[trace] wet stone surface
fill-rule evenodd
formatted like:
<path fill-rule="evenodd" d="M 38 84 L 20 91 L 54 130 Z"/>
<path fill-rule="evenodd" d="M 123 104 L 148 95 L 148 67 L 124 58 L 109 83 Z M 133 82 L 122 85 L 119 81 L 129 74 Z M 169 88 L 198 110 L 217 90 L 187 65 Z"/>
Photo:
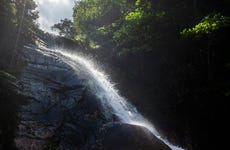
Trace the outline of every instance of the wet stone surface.
<path fill-rule="evenodd" d="M 102 106 L 101 102 L 94 92 L 90 91 L 91 88 L 87 87 L 85 83 L 89 82 L 91 80 L 83 76 L 78 74 L 78 72 L 62 61 L 54 52 L 31 45 L 25 48 L 24 53 L 24 59 L 27 65 L 21 75 L 21 83 L 23 87 L 23 91 L 20 93 L 27 97 L 28 104 L 22 106 L 19 113 L 18 131 L 15 140 L 16 145 L 18 149 L 27 150 L 55 149 L 60 150 L 106 150 L 110 149 L 121 150 L 132 150 L 137 148 L 141 150 L 169 150 L 169 148 L 160 141 L 145 128 L 121 123 L 112 123 L 114 120 L 118 121 L 120 119 L 115 116 L 110 115 L 110 119 L 108 116 Z M 105 110 L 111 113 L 111 110 Z"/>
<path fill-rule="evenodd" d="M 52 147 L 56 149 L 74 149 L 84 147 L 89 139 L 91 139 L 99 128 L 105 121 L 104 117 L 99 112 L 100 106 L 87 90 L 83 83 L 83 80 L 78 77 L 71 67 L 64 63 L 55 56 L 51 54 L 49 56 L 33 50 L 39 48 L 35 46 L 25 48 L 25 59 L 27 66 L 24 70 L 21 76 L 21 82 L 23 86 L 23 89 L 22 93 L 28 97 L 28 103 L 21 107 L 19 115 L 21 121 L 19 122 L 17 135 L 15 140 L 16 144 L 19 149 L 48 149 Z"/>

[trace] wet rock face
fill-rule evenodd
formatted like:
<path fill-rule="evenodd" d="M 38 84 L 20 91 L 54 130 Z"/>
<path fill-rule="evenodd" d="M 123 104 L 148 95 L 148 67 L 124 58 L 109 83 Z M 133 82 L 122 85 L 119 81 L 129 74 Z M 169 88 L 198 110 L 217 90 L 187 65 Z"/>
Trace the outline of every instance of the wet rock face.
<path fill-rule="evenodd" d="M 19 122 L 17 136 L 15 140 L 16 144 L 19 149 L 43 149 L 47 148 L 64 149 L 74 149 L 82 147 L 92 139 L 94 139 L 95 133 L 106 120 L 101 112 L 100 114 L 101 107 L 98 100 L 88 91 L 84 84 L 84 80 L 79 78 L 71 68 L 56 57 L 46 56 L 34 50 L 38 47 L 32 46 L 25 49 L 25 57 L 24 59 L 28 64 L 21 77 L 21 82 L 23 86 L 23 89 L 22 93 L 28 97 L 28 104 L 23 106 L 20 111 L 19 116 L 21 121 Z"/>
<path fill-rule="evenodd" d="M 155 137 L 150 131 L 143 127 L 133 125 L 117 123 L 107 123 L 118 119 L 112 116 L 109 119 L 103 110 L 100 101 L 87 87 L 87 78 L 80 78 L 76 71 L 67 64 L 60 60 L 56 55 L 49 51 L 49 55 L 45 55 L 35 50 L 39 48 L 35 46 L 30 46 L 25 49 L 24 55 L 24 59 L 28 65 L 23 72 L 21 76 L 21 83 L 23 87 L 22 94 L 26 96 L 28 100 L 28 104 L 21 107 L 19 115 L 20 119 L 17 135 L 15 140 L 16 146 L 20 149 L 27 150 L 31 149 L 35 150 L 48 149 L 67 150 L 65 149 L 74 150 L 78 149 L 81 150 L 170 150 L 167 146 Z"/>
<path fill-rule="evenodd" d="M 105 125 L 104 125 L 102 129 L 101 129 L 97 139 L 98 143 L 96 150 L 102 149 L 103 150 L 169 150 L 171 149 L 156 137 L 147 129 L 143 127 L 134 125 L 118 123 L 110 123 Z"/>

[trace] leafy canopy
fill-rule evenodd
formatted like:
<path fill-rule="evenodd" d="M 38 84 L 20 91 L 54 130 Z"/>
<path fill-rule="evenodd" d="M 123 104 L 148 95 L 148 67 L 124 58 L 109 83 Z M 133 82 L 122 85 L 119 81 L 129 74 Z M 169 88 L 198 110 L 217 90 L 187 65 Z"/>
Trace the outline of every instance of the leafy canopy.
<path fill-rule="evenodd" d="M 60 23 L 55 24 L 50 28 L 53 30 L 54 30 L 58 31 L 60 36 L 63 36 L 70 39 L 73 39 L 75 34 L 76 34 L 75 29 L 73 25 L 73 22 L 72 21 L 68 19 L 63 19 L 65 20 L 61 20 Z"/>
<path fill-rule="evenodd" d="M 230 18 L 226 16 L 224 16 L 219 13 L 212 15 L 208 15 L 203 18 L 198 24 L 191 28 L 185 28 L 181 33 L 181 35 L 185 36 L 194 35 L 200 36 L 204 34 L 210 34 L 217 30 L 218 30 L 227 26 L 230 24 Z"/>

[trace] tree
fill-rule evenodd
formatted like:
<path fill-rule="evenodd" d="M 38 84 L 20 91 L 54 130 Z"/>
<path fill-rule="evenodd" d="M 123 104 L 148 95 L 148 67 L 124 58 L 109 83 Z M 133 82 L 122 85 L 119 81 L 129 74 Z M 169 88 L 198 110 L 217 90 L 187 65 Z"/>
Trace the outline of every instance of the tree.
<path fill-rule="evenodd" d="M 108 45 L 113 45 L 112 40 L 113 33 L 123 15 L 123 13 L 126 13 L 128 9 L 133 6 L 128 4 L 128 0 L 119 0 L 115 1 L 107 0 L 82 0 L 76 2 L 74 8 L 74 15 L 73 13 L 74 21 L 74 26 L 77 32 L 77 35 L 75 36 L 75 40 L 78 40 L 84 42 L 90 46 L 95 45 L 102 45 L 109 48 L 110 46 Z"/>
<path fill-rule="evenodd" d="M 76 34 L 75 29 L 73 25 L 73 22 L 70 20 L 66 18 L 67 19 L 61 20 L 60 19 L 60 23 L 55 24 L 50 28 L 53 30 L 57 30 L 59 31 L 59 35 L 62 36 L 67 37 L 65 38 L 73 39 L 75 35 Z"/>
<path fill-rule="evenodd" d="M 35 21 L 38 17 L 38 12 L 35 10 L 36 6 L 35 2 L 32 0 L 1 0 L 0 3 L 0 16 L 1 14 L 0 23 L 1 28 L 0 31 L 0 41 L 1 55 L 0 66 L 4 68 L 8 66 L 9 68 L 9 60 L 13 62 L 14 60 L 15 62 L 15 57 L 25 43 L 33 42 L 36 38 L 36 33 L 38 29 L 38 26 Z"/>
<path fill-rule="evenodd" d="M 230 24 L 230 18 L 226 16 L 224 16 L 219 13 L 215 14 L 213 14 L 205 16 L 199 23 L 192 28 L 187 29 L 186 27 L 181 33 L 181 35 L 186 36 L 190 36 L 192 35 L 197 37 L 201 37 L 201 36 L 206 34 L 207 35 L 212 34 L 216 31 L 229 26 Z"/>
<path fill-rule="evenodd" d="M 38 17 L 38 11 L 35 10 L 37 6 L 35 2 L 32 0 L 17 0 L 15 3 L 17 10 L 17 22 L 18 34 L 24 38 L 21 38 L 21 39 L 23 43 L 28 42 L 33 42 L 36 36 L 36 32 L 38 28 L 38 24 L 35 22 Z"/>

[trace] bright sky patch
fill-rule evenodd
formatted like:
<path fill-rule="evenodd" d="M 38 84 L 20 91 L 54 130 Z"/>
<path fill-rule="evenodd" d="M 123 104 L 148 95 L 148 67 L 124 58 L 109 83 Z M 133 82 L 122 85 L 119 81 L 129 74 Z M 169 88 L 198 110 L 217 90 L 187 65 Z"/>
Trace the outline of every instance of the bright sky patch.
<path fill-rule="evenodd" d="M 72 9 L 74 5 L 74 1 L 76 0 L 35 0 L 35 1 L 38 6 L 39 16 L 38 23 L 40 24 L 40 28 L 45 31 L 48 32 L 52 32 L 50 27 L 54 24 L 58 22 L 62 19 L 67 18 L 72 20 L 72 13 L 73 13 Z"/>

